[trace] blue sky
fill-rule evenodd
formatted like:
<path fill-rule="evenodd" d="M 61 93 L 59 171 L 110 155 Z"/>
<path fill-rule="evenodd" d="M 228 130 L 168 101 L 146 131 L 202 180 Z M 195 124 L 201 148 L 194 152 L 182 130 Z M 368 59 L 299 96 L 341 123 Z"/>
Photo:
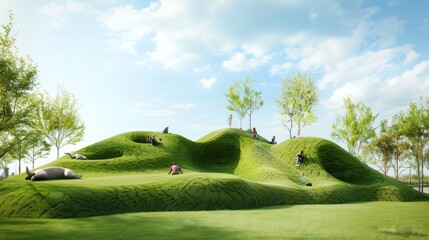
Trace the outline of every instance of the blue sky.
<path fill-rule="evenodd" d="M 8 10 L 15 12 L 14 29 L 17 33 L 17 45 L 21 54 L 28 54 L 39 67 L 39 89 L 54 94 L 60 84 L 77 97 L 81 106 L 80 114 L 86 125 L 85 140 L 75 146 L 67 146 L 61 152 L 73 151 L 120 133 L 137 130 L 160 131 L 167 125 L 174 132 L 194 141 L 215 130 L 227 127 L 227 118 L 230 112 L 226 108 L 227 102 L 224 94 L 233 83 L 250 75 L 256 81 L 254 88 L 263 92 L 264 106 L 252 116 L 252 124 L 262 136 L 268 139 L 275 135 L 279 142 L 288 139 L 287 129 L 281 125 L 281 115 L 275 101 L 278 97 L 281 77 L 296 69 L 313 72 L 319 91 L 317 110 L 318 121 L 302 130 L 302 136 L 315 136 L 330 139 L 331 126 L 338 114 L 342 114 L 341 105 L 344 96 L 350 96 L 353 101 L 361 101 L 379 115 L 378 120 L 390 119 L 392 115 L 406 109 L 410 102 L 429 95 L 429 14 L 429 2 L 413 0 L 357 1 L 345 1 L 324 0 L 320 1 L 278 0 L 251 1 L 243 0 L 226 1 L 222 0 L 203 1 L 197 0 L 125 1 L 116 0 L 100 1 L 1 0 L 0 5 L 0 24 L 8 23 Z M 239 127 L 238 117 L 234 114 L 233 127 Z M 247 117 L 243 122 L 244 127 L 249 126 Z"/>

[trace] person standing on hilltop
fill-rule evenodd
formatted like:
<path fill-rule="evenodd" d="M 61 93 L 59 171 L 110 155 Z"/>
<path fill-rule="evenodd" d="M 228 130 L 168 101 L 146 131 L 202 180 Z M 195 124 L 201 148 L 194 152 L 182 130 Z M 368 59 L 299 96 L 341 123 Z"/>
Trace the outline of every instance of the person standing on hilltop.
<path fill-rule="evenodd" d="M 257 137 L 257 133 L 256 128 L 253 128 L 252 134 L 252 138 L 255 139 Z"/>
<path fill-rule="evenodd" d="M 232 114 L 230 114 L 228 118 L 228 121 L 229 129 L 231 129 L 232 121 Z"/>

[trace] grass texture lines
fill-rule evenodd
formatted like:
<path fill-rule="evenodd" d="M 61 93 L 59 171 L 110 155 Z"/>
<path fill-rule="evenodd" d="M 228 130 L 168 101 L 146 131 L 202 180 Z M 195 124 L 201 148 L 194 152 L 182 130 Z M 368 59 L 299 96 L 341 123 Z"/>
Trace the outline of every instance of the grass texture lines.
<path fill-rule="evenodd" d="M 126 213 L 168 211 L 226 210 L 251 209 L 279 205 L 310 204 L 332 204 L 368 201 L 409 201 L 428 200 L 427 195 L 422 194 L 395 180 L 383 175 L 363 164 L 340 147 L 328 140 L 317 138 L 300 138 L 292 139 L 273 146 L 264 138 L 252 139 L 250 133 L 237 129 L 224 129 L 213 132 L 194 142 L 175 134 L 164 134 L 153 132 L 133 132 L 123 133 L 81 149 L 77 152 L 86 156 L 89 160 L 72 160 L 68 156 L 64 156 L 46 165 L 70 168 L 75 172 L 83 175 L 83 179 L 71 180 L 57 180 L 34 182 L 24 180 L 25 175 L 21 174 L 0 182 L 0 217 L 49 218 L 75 218 Z M 173 176 L 166 174 L 173 160 L 180 165 L 185 174 Z M 305 154 L 305 163 L 296 168 L 294 156 L 303 149 Z M 302 171 L 307 177 L 307 181 L 314 185 L 309 187 L 299 185 L 299 175 Z M 154 136 L 161 139 L 163 144 L 154 146 L 147 142 L 147 136 Z"/>

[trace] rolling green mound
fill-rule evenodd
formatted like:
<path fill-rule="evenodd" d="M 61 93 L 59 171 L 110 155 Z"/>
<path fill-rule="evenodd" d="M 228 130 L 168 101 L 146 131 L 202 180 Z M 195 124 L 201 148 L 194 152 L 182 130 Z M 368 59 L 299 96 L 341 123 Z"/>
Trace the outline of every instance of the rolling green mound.
<path fill-rule="evenodd" d="M 0 182 L 0 217 L 68 218 L 148 211 L 208 210 L 229 209 L 249 209 L 276 205 L 299 204 L 322 204 L 345 203 L 363 201 L 409 201 L 428 200 L 428 197 L 389 177 L 384 176 L 359 161 L 333 142 L 318 138 L 295 138 L 273 146 L 265 138 L 252 139 L 249 132 L 236 129 L 223 129 L 211 133 L 195 142 L 175 134 L 163 134 L 156 132 L 133 132 L 123 133 L 81 149 L 77 153 L 87 156 L 89 160 L 75 160 L 64 156 L 44 166 L 59 166 L 71 169 L 76 173 L 83 174 L 83 179 L 69 180 L 33 181 L 24 181 L 25 175 L 21 174 Z M 184 171 L 183 175 L 167 175 L 169 168 L 173 161 L 177 162 Z M 305 151 L 305 164 L 295 167 L 295 154 L 301 150 Z M 162 140 L 162 145 L 154 146 L 147 142 L 147 137 L 154 135 Z M 302 171 L 307 177 L 307 181 L 312 183 L 312 187 L 299 185 L 299 176 Z"/>

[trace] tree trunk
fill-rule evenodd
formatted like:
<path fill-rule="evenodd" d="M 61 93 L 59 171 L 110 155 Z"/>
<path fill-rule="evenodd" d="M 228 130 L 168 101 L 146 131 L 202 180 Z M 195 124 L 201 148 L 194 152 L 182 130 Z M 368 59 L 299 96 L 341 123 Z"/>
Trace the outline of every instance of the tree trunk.
<path fill-rule="evenodd" d="M 418 157 L 416 157 L 417 165 L 417 171 L 418 185 L 418 189 L 420 193 L 421 191 L 421 180 L 420 167 L 420 163 Z"/>
<path fill-rule="evenodd" d="M 56 146 L 57 152 L 57 160 L 59 157 L 59 146 Z"/>
<path fill-rule="evenodd" d="M 423 161 L 424 161 L 422 158 L 421 165 L 421 176 L 422 174 L 421 178 L 422 180 L 421 183 L 422 181 L 421 185 L 422 184 L 421 188 L 421 192 L 424 192 L 424 165 Z"/>
<path fill-rule="evenodd" d="M 249 114 L 249 128 L 252 132 L 251 119 L 251 114 Z"/>

